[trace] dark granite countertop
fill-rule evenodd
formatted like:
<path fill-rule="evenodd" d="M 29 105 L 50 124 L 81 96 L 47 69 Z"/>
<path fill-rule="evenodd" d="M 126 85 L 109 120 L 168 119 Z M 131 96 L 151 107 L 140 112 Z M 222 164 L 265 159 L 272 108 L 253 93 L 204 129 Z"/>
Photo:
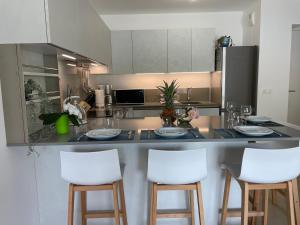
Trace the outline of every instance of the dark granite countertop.
<path fill-rule="evenodd" d="M 275 126 L 269 127 L 278 132 L 284 134 L 283 136 L 267 137 L 240 137 L 238 138 L 234 136 L 225 138 L 219 135 L 214 129 L 222 129 L 230 127 L 227 121 L 223 116 L 202 116 L 190 122 L 193 128 L 197 129 L 204 138 L 200 139 L 174 139 L 144 140 L 140 140 L 141 130 L 153 130 L 162 126 L 162 120 L 158 117 L 147 117 L 140 119 L 127 119 L 115 120 L 112 118 L 90 118 L 88 124 L 77 127 L 71 127 L 71 132 L 67 135 L 56 135 L 54 129 L 48 130 L 43 130 L 32 135 L 31 134 L 31 145 L 61 145 L 65 144 L 69 145 L 86 144 L 104 144 L 133 143 L 174 142 L 223 142 L 272 141 L 300 141 L 300 130 L 295 127 L 289 125 L 279 126 Z M 110 127 L 119 128 L 125 130 L 135 130 L 135 137 L 131 140 L 124 140 L 120 141 L 116 140 L 106 141 L 77 141 L 76 137 L 78 137 L 91 129 L 102 128 L 107 128 Z"/>

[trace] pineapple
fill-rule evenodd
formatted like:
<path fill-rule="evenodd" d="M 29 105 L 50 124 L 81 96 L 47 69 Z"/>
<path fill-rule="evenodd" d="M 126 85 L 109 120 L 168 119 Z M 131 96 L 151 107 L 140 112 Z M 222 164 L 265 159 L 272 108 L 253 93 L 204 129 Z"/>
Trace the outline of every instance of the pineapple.
<path fill-rule="evenodd" d="M 165 120 L 164 121 L 168 120 L 173 123 L 176 119 L 176 115 L 174 107 L 174 102 L 176 93 L 178 88 L 178 84 L 175 79 L 170 83 L 172 84 L 168 84 L 165 80 L 163 86 L 158 86 L 157 88 L 161 91 L 163 99 L 164 99 L 164 105 L 165 105 L 162 113 L 161 114 L 161 118 Z"/>

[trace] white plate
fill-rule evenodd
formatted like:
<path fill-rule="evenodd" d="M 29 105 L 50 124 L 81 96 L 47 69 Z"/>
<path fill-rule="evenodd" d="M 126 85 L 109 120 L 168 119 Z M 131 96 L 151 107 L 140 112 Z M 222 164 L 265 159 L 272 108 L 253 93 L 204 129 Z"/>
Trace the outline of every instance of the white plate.
<path fill-rule="evenodd" d="M 266 136 L 271 134 L 275 132 L 271 129 L 266 127 L 256 126 L 235 126 L 234 129 L 238 132 L 248 136 Z"/>
<path fill-rule="evenodd" d="M 255 123 L 262 123 L 271 121 L 271 118 L 263 116 L 250 116 L 245 118 L 247 119 L 245 120 Z"/>
<path fill-rule="evenodd" d="M 86 136 L 92 139 L 99 140 L 105 140 L 113 138 L 121 134 L 121 129 L 93 129 L 95 130 L 91 130 L 86 133 Z"/>
<path fill-rule="evenodd" d="M 161 128 L 154 130 L 154 133 L 159 136 L 169 138 L 175 138 L 180 137 L 186 135 L 188 131 L 187 130 L 187 129 L 175 127 L 164 127 L 162 128 Z"/>

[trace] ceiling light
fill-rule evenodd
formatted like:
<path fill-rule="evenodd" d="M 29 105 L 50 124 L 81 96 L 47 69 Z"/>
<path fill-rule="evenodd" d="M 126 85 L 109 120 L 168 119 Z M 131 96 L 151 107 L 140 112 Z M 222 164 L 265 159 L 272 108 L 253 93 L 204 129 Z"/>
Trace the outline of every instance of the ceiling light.
<path fill-rule="evenodd" d="M 67 65 L 72 67 L 76 67 L 76 64 L 68 63 L 67 64 Z"/>
<path fill-rule="evenodd" d="M 69 59 L 76 60 L 76 58 L 72 56 L 66 54 L 62 54 L 62 56 Z"/>
<path fill-rule="evenodd" d="M 98 66 L 98 64 L 94 63 L 90 63 L 90 65 L 94 66 Z"/>

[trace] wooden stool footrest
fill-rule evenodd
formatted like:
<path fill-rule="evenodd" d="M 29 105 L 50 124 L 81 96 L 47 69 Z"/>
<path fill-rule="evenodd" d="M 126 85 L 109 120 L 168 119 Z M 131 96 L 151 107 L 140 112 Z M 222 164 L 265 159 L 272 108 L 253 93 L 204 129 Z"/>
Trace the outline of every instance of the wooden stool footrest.
<path fill-rule="evenodd" d="M 190 218 L 192 216 L 192 212 L 190 210 L 186 211 L 188 210 L 158 210 L 157 213 L 157 218 L 187 218 L 185 217 Z"/>
<path fill-rule="evenodd" d="M 241 217 L 241 209 L 228 209 L 227 213 L 227 217 Z M 264 212 L 262 211 L 249 211 L 248 213 L 248 217 L 262 217 L 264 216 Z"/>
<path fill-rule="evenodd" d="M 87 214 L 86 212 L 85 216 L 87 219 L 94 218 L 114 218 L 114 210 L 94 210 L 92 211 L 87 211 Z M 119 212 L 121 217 L 123 214 L 120 210 Z"/>

